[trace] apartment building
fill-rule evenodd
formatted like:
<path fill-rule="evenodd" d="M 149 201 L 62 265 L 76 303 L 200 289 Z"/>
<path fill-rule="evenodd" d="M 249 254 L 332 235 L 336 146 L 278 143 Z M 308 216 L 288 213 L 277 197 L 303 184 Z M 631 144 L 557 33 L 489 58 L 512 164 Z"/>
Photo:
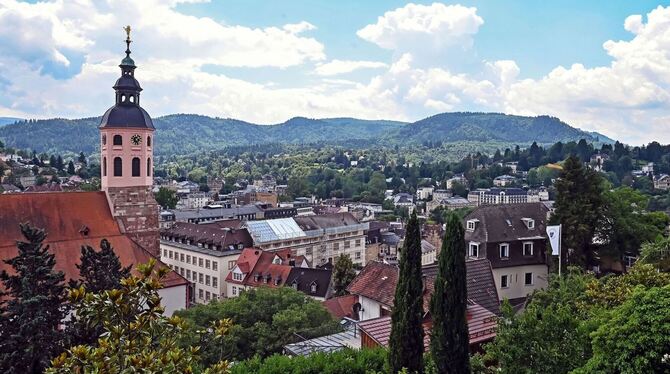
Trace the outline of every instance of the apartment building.
<path fill-rule="evenodd" d="M 160 236 L 161 260 L 189 281 L 191 288 L 192 301 L 198 303 L 206 303 L 214 299 L 229 297 L 224 280 L 235 266 L 238 258 L 243 249 L 252 245 L 252 240 L 247 230 L 239 228 L 240 222 L 232 219 L 227 226 L 226 221 L 202 225 L 180 222 L 175 223 L 171 228 L 162 230 Z"/>
<path fill-rule="evenodd" d="M 349 255 L 354 263 L 363 266 L 365 262 L 365 236 L 369 226 L 367 222 L 361 223 L 350 213 L 329 214 L 256 221 L 247 221 L 246 227 L 254 241 L 254 245 L 262 250 L 274 252 L 288 248 L 294 256 L 303 256 L 315 266 L 334 261 L 341 254 Z"/>

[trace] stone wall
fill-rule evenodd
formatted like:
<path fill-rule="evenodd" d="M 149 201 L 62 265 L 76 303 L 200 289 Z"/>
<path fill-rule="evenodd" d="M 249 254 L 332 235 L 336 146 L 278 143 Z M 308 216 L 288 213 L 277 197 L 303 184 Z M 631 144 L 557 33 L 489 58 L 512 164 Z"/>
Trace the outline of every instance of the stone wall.
<path fill-rule="evenodd" d="M 112 213 L 117 220 L 122 231 L 131 238 L 152 254 L 158 258 L 160 257 L 159 226 L 159 207 L 151 191 L 150 187 L 137 186 L 135 187 L 111 187 L 107 189 L 107 195 L 112 209 Z"/>

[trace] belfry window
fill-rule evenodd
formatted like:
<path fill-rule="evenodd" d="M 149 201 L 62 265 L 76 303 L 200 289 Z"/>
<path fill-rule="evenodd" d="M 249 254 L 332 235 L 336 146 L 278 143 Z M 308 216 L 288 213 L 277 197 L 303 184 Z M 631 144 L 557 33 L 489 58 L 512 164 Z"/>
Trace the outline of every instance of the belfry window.
<path fill-rule="evenodd" d="M 122 136 L 120 135 L 114 135 L 113 140 L 113 145 L 116 146 L 121 146 L 123 142 L 122 140 Z"/>
<path fill-rule="evenodd" d="M 107 161 L 106 157 L 103 157 L 103 163 L 102 168 L 103 176 L 107 176 Z"/>
<path fill-rule="evenodd" d="M 132 159 L 132 176 L 135 177 L 139 177 L 140 175 L 140 159 L 136 157 Z"/>
<path fill-rule="evenodd" d="M 147 177 L 150 177 L 151 175 L 151 158 L 148 158 L 147 161 Z"/>
<path fill-rule="evenodd" d="M 114 160 L 114 176 L 117 177 L 121 177 L 122 175 L 122 158 L 120 157 L 115 157 Z"/>
<path fill-rule="evenodd" d="M 147 146 L 150 147 L 151 147 L 152 143 L 151 145 L 152 139 L 151 141 L 151 136 L 147 136 Z"/>

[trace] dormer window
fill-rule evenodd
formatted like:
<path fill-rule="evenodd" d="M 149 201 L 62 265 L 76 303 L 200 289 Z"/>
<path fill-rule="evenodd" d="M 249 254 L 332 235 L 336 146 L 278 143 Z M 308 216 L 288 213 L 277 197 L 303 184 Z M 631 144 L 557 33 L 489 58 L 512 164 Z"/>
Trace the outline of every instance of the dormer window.
<path fill-rule="evenodd" d="M 507 243 L 501 243 L 499 246 L 500 254 L 500 258 L 503 259 L 508 259 L 509 257 L 509 244 Z"/>
<path fill-rule="evenodd" d="M 522 220 L 526 226 L 529 230 L 535 228 L 535 223 L 534 219 L 530 218 L 523 218 Z"/>
<path fill-rule="evenodd" d="M 472 219 L 467 221 L 467 230 L 470 231 L 474 231 L 476 228 L 479 221 L 479 220 L 476 219 Z"/>
<path fill-rule="evenodd" d="M 233 272 L 233 279 L 237 281 L 242 281 L 243 279 L 243 275 L 244 274 L 240 273 Z"/>
<path fill-rule="evenodd" d="M 469 244 L 468 253 L 468 257 L 475 258 L 477 258 L 479 255 L 479 243 L 471 242 Z"/>
<path fill-rule="evenodd" d="M 317 291 L 317 286 L 316 282 L 314 282 L 310 285 L 310 289 L 311 293 L 316 293 Z"/>
<path fill-rule="evenodd" d="M 298 286 L 297 282 L 295 280 L 293 283 L 292 281 L 291 287 L 296 290 L 297 290 Z"/>

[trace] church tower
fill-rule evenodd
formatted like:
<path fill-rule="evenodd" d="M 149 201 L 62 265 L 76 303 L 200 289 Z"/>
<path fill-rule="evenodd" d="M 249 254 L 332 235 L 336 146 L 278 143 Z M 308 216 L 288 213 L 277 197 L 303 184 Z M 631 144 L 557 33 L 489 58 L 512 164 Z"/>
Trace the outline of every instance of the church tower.
<path fill-rule="evenodd" d="M 115 91 L 115 105 L 106 111 L 102 118 L 100 126 L 101 156 L 101 186 L 109 201 L 112 212 L 123 232 L 155 256 L 159 256 L 159 245 L 158 206 L 151 190 L 153 183 L 153 168 L 154 126 L 149 115 L 140 105 L 140 93 L 142 89 L 134 76 L 136 65 L 130 55 L 130 27 L 126 26 L 126 55 L 120 64 L 121 74 L 113 87 Z"/>

